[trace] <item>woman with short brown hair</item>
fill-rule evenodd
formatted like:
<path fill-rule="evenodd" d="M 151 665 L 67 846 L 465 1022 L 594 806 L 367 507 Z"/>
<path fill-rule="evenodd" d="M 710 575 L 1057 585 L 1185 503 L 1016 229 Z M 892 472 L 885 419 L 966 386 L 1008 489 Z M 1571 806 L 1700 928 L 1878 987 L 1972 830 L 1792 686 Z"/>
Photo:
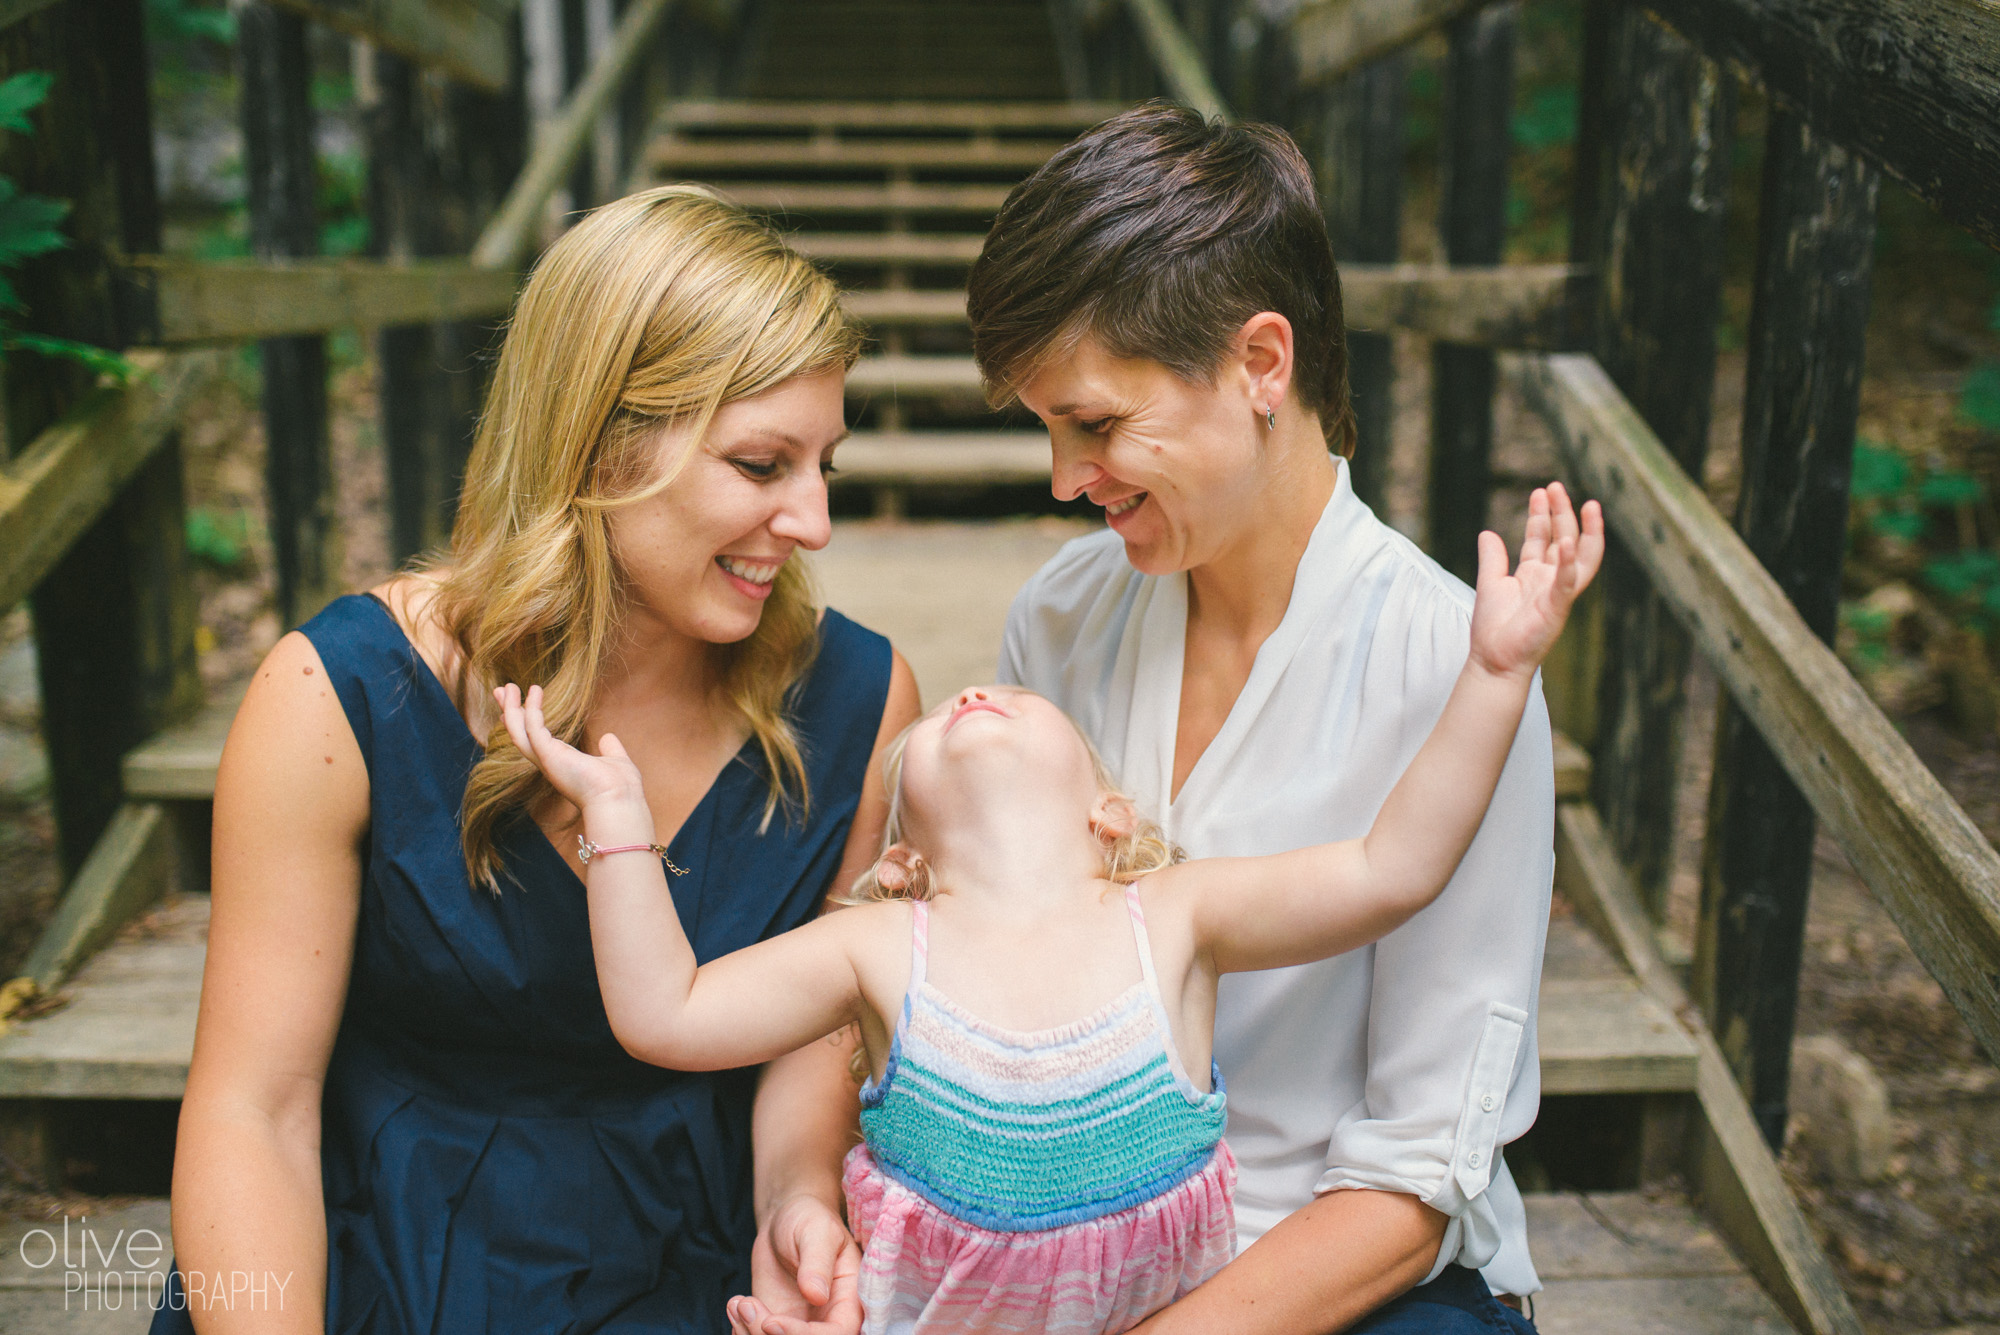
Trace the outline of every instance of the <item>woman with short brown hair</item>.
<path fill-rule="evenodd" d="M 1065 148 L 1010 196 L 968 281 L 975 352 L 996 398 L 1020 400 L 1050 429 L 1057 497 L 1085 496 L 1104 509 L 1109 531 L 1071 542 L 1021 591 L 1009 619 L 1000 675 L 1051 697 L 1078 718 L 1121 782 L 1192 856 L 1256 855 L 1361 833 L 1436 718 L 1466 653 L 1471 593 L 1355 499 L 1345 457 L 1354 448 L 1338 281 L 1307 164 L 1280 130 L 1215 123 L 1159 103 L 1118 116 Z M 1482 831 L 1439 901 L 1375 945 L 1319 964 L 1226 980 L 1217 1003 L 1215 1052 L 1232 1091 L 1228 1136 L 1241 1162 L 1238 1259 L 1203 1288 L 1144 1323 L 1144 1332 L 1480 1331 L 1528 1326 L 1492 1295 L 1535 1292 L 1522 1204 L 1499 1152 L 1533 1122 L 1539 1095 L 1533 1018 L 1553 866 L 1553 774 L 1550 731 L 1536 691 Z"/>

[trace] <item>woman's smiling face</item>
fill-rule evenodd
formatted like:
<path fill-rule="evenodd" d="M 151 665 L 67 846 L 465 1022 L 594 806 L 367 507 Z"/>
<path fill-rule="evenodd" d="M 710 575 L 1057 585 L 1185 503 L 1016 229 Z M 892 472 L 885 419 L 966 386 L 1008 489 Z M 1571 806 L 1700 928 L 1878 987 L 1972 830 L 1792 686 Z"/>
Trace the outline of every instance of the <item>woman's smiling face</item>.
<path fill-rule="evenodd" d="M 1162 575 L 1204 564 L 1235 543 L 1257 520 L 1264 486 L 1260 410 L 1255 402 L 1257 385 L 1234 364 L 1225 365 L 1212 386 L 1188 382 L 1158 362 L 1112 356 L 1087 336 L 1069 353 L 1052 359 L 1018 388 L 1018 397 L 1049 429 L 1053 453 L 1052 491 L 1061 500 L 1084 496 L 1104 509 L 1108 523 L 1123 538 L 1131 565 L 1142 573 Z"/>
<path fill-rule="evenodd" d="M 670 484 L 653 496 L 612 510 L 609 517 L 612 545 L 633 613 L 653 618 L 668 630 L 708 643 L 727 644 L 743 640 L 756 630 L 778 569 L 800 548 L 820 550 L 831 536 L 826 480 L 835 447 L 845 435 L 842 371 L 797 376 L 757 395 L 725 404 L 714 414 L 704 440 L 690 451 L 687 426 L 675 423 L 656 433 L 658 465 L 666 469 L 686 451 L 686 460 Z"/>

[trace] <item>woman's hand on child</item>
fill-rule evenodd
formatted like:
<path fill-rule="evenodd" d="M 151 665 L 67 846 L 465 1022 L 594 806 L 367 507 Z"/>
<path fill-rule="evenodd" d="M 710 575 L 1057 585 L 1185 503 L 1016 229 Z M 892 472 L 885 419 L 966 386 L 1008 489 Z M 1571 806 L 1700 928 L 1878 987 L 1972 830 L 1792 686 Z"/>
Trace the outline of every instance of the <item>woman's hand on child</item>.
<path fill-rule="evenodd" d="M 1560 482 L 1532 492 L 1529 518 L 1517 569 L 1510 576 L 1504 542 L 1492 531 L 1480 533 L 1478 578 L 1471 630 L 1471 661 L 1496 675 L 1531 674 L 1555 644 L 1576 597 L 1588 586 L 1601 564 L 1605 544 L 1602 514 L 1597 501 L 1586 501 L 1579 517 Z"/>
<path fill-rule="evenodd" d="M 646 811 L 642 780 L 638 769 L 613 733 L 605 733 L 599 740 L 599 755 L 592 756 L 554 736 L 546 726 L 541 687 L 531 686 L 524 697 L 519 687 L 511 683 L 493 690 L 509 737 L 549 780 L 558 793 L 585 813 L 587 821 L 592 810 Z"/>

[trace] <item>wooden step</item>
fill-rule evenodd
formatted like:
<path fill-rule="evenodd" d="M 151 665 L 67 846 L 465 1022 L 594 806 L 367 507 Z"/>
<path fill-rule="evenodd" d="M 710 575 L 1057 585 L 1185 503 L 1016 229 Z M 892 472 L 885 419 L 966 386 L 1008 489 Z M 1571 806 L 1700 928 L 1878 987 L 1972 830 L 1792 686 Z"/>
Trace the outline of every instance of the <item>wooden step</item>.
<path fill-rule="evenodd" d="M 835 485 L 885 484 L 988 485 L 1049 482 L 1051 455 L 1047 436 L 1036 431 L 858 433 L 841 444 L 836 454 Z"/>
<path fill-rule="evenodd" d="M 1007 171 L 1031 172 L 1061 148 L 1063 143 L 1044 140 L 957 139 L 793 140 L 734 140 L 664 137 L 655 139 L 647 149 L 647 161 L 655 171 L 688 175 L 754 169 L 762 171 L 808 169 L 885 170 L 900 169 Z"/>
<path fill-rule="evenodd" d="M 0 1098 L 178 1098 L 184 1086 L 193 1039 L 208 918 L 206 895 L 174 895 L 133 924 L 81 968 L 62 991 L 70 1004 L 39 1018 L 21 1021 L 0 1035 Z M 1545 1094 L 1671 1092 L 1693 1087 L 1696 1061 L 1691 1043 L 1666 1012 L 1625 979 L 1545 978 L 1538 1017 Z M 902 628 L 877 616 L 870 619 L 900 644 L 949 636 L 967 624 L 965 580 L 925 585 L 939 605 L 905 610 L 914 619 Z M 994 591 L 990 613 L 980 620 L 996 641 L 1009 595 L 1027 563 L 1008 562 L 1006 589 Z M 989 668 L 997 652 L 996 644 L 954 647 Z M 960 557 L 985 567 L 975 548 Z M 1552 965 L 1572 956 L 1552 951 Z M 822 554 L 814 563 L 838 568 Z"/>
<path fill-rule="evenodd" d="M 223 695 L 190 720 L 165 730 L 127 754 L 121 770 L 126 796 L 133 800 L 182 801 L 207 801 L 213 798 L 217 765 L 229 728 L 248 686 L 244 682 Z"/>
<path fill-rule="evenodd" d="M 883 185 L 791 183 L 728 185 L 723 191 L 730 200 L 748 209 L 776 213 L 823 214 L 856 213 L 872 214 L 900 211 L 940 214 L 958 213 L 991 216 L 997 213 L 1012 187 L 1004 185 L 970 184 L 965 185 L 893 183 Z"/>
<path fill-rule="evenodd" d="M 871 325 L 931 325 L 964 324 L 966 320 L 965 294 L 960 291 L 873 290 L 852 290 L 843 294 L 843 304 L 853 316 Z"/>
<path fill-rule="evenodd" d="M 1535 1326 L 1545 1335 L 1782 1335 L 1792 1329 L 1771 1299 L 1747 1273 L 1724 1242 L 1682 1196 L 1668 1192 L 1530 1194 L 1526 1196 L 1530 1253 L 1546 1287 L 1535 1299 Z"/>
<path fill-rule="evenodd" d="M 844 129 L 881 130 L 1033 130 L 1081 132 L 1122 111 L 1125 104 L 1104 102 L 1043 102 L 1003 103 L 907 101 L 867 103 L 798 101 L 716 100 L 669 102 L 659 118 L 662 129 L 683 127 L 781 129 L 803 129 L 832 134 Z"/>
<path fill-rule="evenodd" d="M 847 375 L 846 388 L 850 397 L 887 394 L 903 396 L 983 396 L 983 381 L 976 363 L 971 357 L 893 355 L 863 356 Z M 1045 472 L 1048 461 L 1046 437 L 1041 437 Z"/>
<path fill-rule="evenodd" d="M 983 234 L 925 234 L 808 232 L 791 233 L 786 239 L 794 248 L 813 259 L 830 263 L 927 265 L 942 268 L 969 267 L 978 256 L 985 240 Z"/>

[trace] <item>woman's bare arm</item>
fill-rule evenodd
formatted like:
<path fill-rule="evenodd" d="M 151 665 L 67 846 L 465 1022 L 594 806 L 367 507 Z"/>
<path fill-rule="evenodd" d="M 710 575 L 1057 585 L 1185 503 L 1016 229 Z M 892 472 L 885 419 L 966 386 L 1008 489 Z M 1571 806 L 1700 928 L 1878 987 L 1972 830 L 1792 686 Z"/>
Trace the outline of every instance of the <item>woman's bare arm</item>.
<path fill-rule="evenodd" d="M 367 769 L 339 702 L 311 643 L 297 633 L 286 636 L 261 665 L 231 728 L 216 780 L 211 917 L 194 1052 L 180 1118 L 172 1196 L 175 1254 L 182 1273 L 266 1272 L 273 1310 L 191 1302 L 194 1325 L 205 1335 L 323 1331 L 327 1256 L 320 1155 L 321 1093 L 350 975 L 369 802 Z"/>
<path fill-rule="evenodd" d="M 1372 1190 L 1345 1190 L 1324 1194 L 1280 1222 L 1206 1283 L 1135 1328 L 1131 1335 L 1325 1335 L 1344 1328 L 1421 1282 L 1435 1261 L 1448 1219 L 1410 1195 Z"/>
<path fill-rule="evenodd" d="M 858 1037 L 851 1031 L 776 1059 L 764 1068 L 757 1097 L 752 1136 L 759 1235 L 752 1254 L 753 1298 L 733 1305 L 732 1318 L 748 1335 L 858 1335 L 861 1313 L 852 1282 L 859 1255 L 845 1227 L 841 1177 L 844 1155 L 858 1137 L 858 1105 L 850 1068 Z M 888 743 L 921 714 L 919 687 L 907 661 L 897 652 L 880 726 L 833 890 L 844 890 L 878 857 L 889 801 L 883 785 L 883 759 Z"/>

